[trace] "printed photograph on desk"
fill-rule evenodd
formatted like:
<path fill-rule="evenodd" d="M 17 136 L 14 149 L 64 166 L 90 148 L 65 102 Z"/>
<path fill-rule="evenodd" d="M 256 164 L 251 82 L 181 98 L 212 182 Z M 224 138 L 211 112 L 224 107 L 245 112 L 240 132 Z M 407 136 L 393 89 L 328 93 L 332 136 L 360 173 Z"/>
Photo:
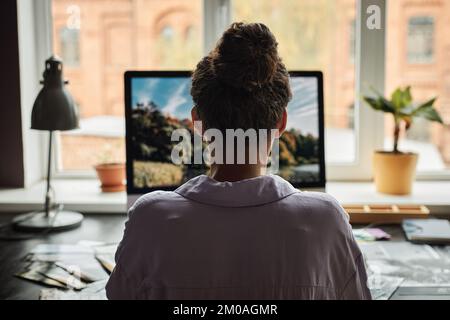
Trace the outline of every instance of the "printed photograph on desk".
<path fill-rule="evenodd" d="M 372 283 L 377 281 L 386 277 L 392 277 L 400 279 L 404 279 L 401 285 L 407 287 L 423 286 L 440 287 L 450 287 L 450 268 L 448 251 L 448 247 L 434 247 L 427 245 L 419 245 L 406 242 L 374 242 L 370 243 L 358 243 L 364 255 L 368 274 L 374 279 Z"/>

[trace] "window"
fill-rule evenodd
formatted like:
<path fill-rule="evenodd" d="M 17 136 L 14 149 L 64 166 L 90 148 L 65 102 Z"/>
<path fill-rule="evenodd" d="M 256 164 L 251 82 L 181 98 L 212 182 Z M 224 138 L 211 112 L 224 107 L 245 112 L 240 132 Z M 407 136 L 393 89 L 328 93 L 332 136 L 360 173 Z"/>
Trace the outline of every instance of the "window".
<path fill-rule="evenodd" d="M 326 137 L 327 161 L 337 163 L 347 163 L 355 161 L 355 129 L 354 124 L 355 86 L 354 45 L 355 37 L 354 28 L 356 12 L 356 0 L 337 1 L 321 0 L 291 0 L 285 1 L 263 0 L 233 0 L 232 15 L 234 21 L 256 21 L 265 23 L 274 33 L 279 43 L 279 52 L 289 70 L 320 70 L 324 72 Z"/>
<path fill-rule="evenodd" d="M 410 17 L 408 24 L 407 49 L 407 58 L 409 63 L 429 63 L 433 61 L 434 49 L 434 17 L 418 16 L 420 17 Z"/>
<path fill-rule="evenodd" d="M 202 0 L 88 0 L 52 0 L 53 49 L 63 60 L 65 68 L 65 76 L 69 81 L 68 88 L 78 105 L 80 112 L 80 129 L 61 133 L 57 147 L 59 162 L 58 171 L 83 171 L 92 170 L 93 166 L 100 161 L 124 161 L 125 157 L 124 135 L 125 131 L 124 118 L 123 75 L 126 70 L 137 69 L 192 69 L 200 58 L 203 52 L 202 31 L 203 33 Z"/>
<path fill-rule="evenodd" d="M 57 147 L 60 171 L 90 170 L 95 163 L 107 156 L 112 161 L 124 160 L 123 71 L 131 69 L 143 70 L 156 69 L 192 69 L 204 53 L 203 49 L 211 49 L 223 29 L 232 21 L 261 21 L 269 26 L 280 42 L 280 52 L 289 69 L 323 70 L 325 77 L 326 146 L 329 179 L 371 179 L 371 156 L 374 150 L 390 146 L 391 122 L 362 104 L 359 98 L 371 86 L 388 93 L 398 86 L 411 85 L 415 99 L 419 102 L 438 95 L 437 106 L 446 122 L 450 122 L 450 77 L 447 71 L 450 67 L 448 24 L 450 17 L 450 0 L 439 1 L 417 0 L 214 0 L 44 0 L 47 10 L 36 10 L 37 39 L 43 39 L 42 32 L 50 39 L 49 25 L 43 25 L 50 5 L 52 9 L 53 51 L 65 59 L 65 76 L 70 82 L 68 88 L 78 103 L 81 114 L 81 130 L 61 133 Z M 418 177 L 436 177 L 430 171 L 449 177 L 442 172 L 450 168 L 450 129 L 418 120 L 399 145 L 405 150 L 420 152 Z M 378 6 L 382 15 L 382 29 L 372 30 L 365 25 L 371 6 Z M 41 65 L 44 56 L 48 56 L 51 50 L 41 48 L 37 64 Z"/>
<path fill-rule="evenodd" d="M 450 68 L 450 39 L 447 35 L 450 30 L 447 22 L 439 24 L 438 21 L 450 21 L 450 1 L 431 2 L 426 0 L 418 0 L 413 2 L 405 0 L 388 1 L 386 56 L 386 93 L 390 93 L 399 86 L 411 86 L 413 97 L 416 102 L 424 102 L 434 97 L 438 97 L 436 105 L 446 123 L 450 123 L 450 76 L 448 72 Z M 408 133 L 400 140 L 400 150 L 417 152 L 419 156 L 418 171 L 419 175 L 438 173 L 442 174 L 443 170 L 450 170 L 450 128 L 422 120 L 416 119 Z M 385 124 L 385 149 L 392 149 L 392 119 L 386 117 Z"/>

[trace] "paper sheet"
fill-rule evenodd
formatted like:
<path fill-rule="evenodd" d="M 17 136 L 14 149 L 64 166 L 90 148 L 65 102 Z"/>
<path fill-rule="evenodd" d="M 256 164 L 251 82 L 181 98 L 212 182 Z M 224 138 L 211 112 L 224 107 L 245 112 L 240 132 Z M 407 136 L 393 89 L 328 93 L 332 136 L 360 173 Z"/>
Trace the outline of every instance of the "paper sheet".
<path fill-rule="evenodd" d="M 89 285 L 84 289 L 80 291 L 69 290 L 49 289 L 43 289 L 41 290 L 39 299 L 42 300 L 107 300 L 106 295 L 105 288 L 107 280 L 103 280 L 101 281 L 95 282 Z"/>
<path fill-rule="evenodd" d="M 369 276 L 384 276 L 404 279 L 400 286 L 450 286 L 450 255 L 446 249 L 433 248 L 427 245 L 417 245 L 406 242 L 379 242 L 375 243 L 360 243 L 360 247 L 365 257 L 366 268 Z"/>
<path fill-rule="evenodd" d="M 76 244 L 39 244 L 25 257 L 25 261 L 29 262 L 24 269 L 16 274 L 18 277 L 54 287 L 75 289 L 80 290 L 85 288 L 89 284 L 108 279 L 108 275 L 115 266 L 114 259 L 114 254 L 118 244 L 107 244 L 102 242 L 86 241 L 81 241 Z M 95 254 L 100 254 L 100 260 Z"/>

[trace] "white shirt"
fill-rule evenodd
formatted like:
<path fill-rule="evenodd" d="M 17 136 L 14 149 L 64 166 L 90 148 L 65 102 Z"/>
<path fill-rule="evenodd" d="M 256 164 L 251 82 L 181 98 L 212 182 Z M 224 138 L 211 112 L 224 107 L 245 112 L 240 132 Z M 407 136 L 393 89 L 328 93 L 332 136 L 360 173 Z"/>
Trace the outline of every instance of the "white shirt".
<path fill-rule="evenodd" d="M 322 193 L 300 192 L 285 180 L 275 175 L 263 176 L 237 182 L 218 182 L 204 175 L 190 180 L 173 192 L 156 191 L 142 196 L 130 210 L 123 238 L 116 254 L 116 266 L 106 287 L 108 299 L 371 299 L 370 293 L 366 285 L 367 279 L 362 255 L 353 237 L 347 214 L 333 197 Z"/>

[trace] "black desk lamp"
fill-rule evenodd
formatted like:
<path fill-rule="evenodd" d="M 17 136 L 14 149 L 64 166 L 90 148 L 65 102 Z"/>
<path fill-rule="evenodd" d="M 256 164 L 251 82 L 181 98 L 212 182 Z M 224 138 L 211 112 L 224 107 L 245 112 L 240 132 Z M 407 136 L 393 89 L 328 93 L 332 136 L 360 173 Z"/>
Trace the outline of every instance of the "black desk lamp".
<path fill-rule="evenodd" d="M 44 86 L 38 95 L 33 106 L 31 123 L 31 129 L 42 130 L 49 131 L 49 138 L 47 184 L 46 190 L 44 211 L 38 212 L 33 212 L 16 217 L 13 222 L 15 227 L 24 231 L 61 230 L 74 228 L 79 226 L 83 219 L 83 215 L 77 212 L 63 211 L 62 206 L 54 203 L 54 199 L 53 190 L 51 186 L 51 174 L 52 140 L 54 131 L 64 131 L 78 128 L 78 112 L 72 96 L 65 88 L 65 85 L 69 83 L 63 79 L 63 66 L 62 61 L 58 58 L 53 56 L 46 60 L 43 76 L 44 80 L 41 82 Z"/>

